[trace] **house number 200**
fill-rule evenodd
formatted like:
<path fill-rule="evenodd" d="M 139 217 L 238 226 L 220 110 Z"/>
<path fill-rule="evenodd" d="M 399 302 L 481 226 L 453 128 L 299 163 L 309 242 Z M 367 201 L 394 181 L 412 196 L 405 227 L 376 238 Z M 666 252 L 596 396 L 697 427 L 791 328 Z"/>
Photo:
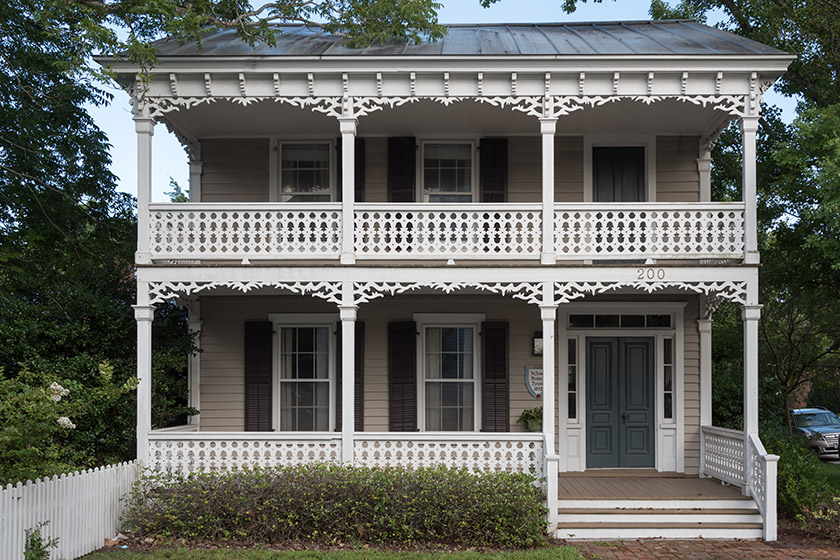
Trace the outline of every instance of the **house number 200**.
<path fill-rule="evenodd" d="M 637 268 L 637 280 L 665 280 L 665 270 L 662 268 Z"/>

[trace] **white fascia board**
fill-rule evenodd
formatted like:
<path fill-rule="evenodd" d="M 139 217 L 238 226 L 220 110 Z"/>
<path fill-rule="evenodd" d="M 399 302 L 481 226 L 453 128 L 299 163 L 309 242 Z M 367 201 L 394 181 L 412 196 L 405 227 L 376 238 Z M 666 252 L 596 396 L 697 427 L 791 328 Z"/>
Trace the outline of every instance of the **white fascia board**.
<path fill-rule="evenodd" d="M 161 57 L 152 73 L 173 72 L 222 72 L 311 72 L 315 70 L 319 73 L 346 72 L 373 72 L 392 73 L 457 71 L 466 72 L 579 72 L 584 71 L 661 72 L 710 72 L 714 71 L 739 72 L 783 73 L 796 57 L 792 55 L 713 56 L 693 57 L 670 55 L 628 55 L 594 56 L 537 55 L 512 57 L 470 56 L 377 57 L 373 56 L 311 57 L 291 57 L 287 56 L 267 57 L 248 56 L 228 57 L 199 56 L 181 57 Z M 100 64 L 109 66 L 118 74 L 139 72 L 139 65 L 103 57 L 95 60 Z"/>
<path fill-rule="evenodd" d="M 642 285 L 667 284 L 671 282 L 746 282 L 750 285 L 758 285 L 758 267 L 751 265 L 725 266 L 628 266 L 534 267 L 455 268 L 435 267 L 294 267 L 263 266 L 257 265 L 232 267 L 224 266 L 137 266 L 137 280 L 143 282 L 216 282 L 223 281 L 246 282 L 347 282 L 456 283 L 503 283 L 568 282 L 638 282 L 639 270 L 649 268 L 665 269 L 664 280 L 640 281 Z"/>

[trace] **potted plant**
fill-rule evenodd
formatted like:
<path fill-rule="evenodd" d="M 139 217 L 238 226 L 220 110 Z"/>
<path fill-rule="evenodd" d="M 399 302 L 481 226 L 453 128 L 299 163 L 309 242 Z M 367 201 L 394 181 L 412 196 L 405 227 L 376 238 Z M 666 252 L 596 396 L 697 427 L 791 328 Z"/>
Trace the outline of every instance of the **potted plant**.
<path fill-rule="evenodd" d="M 526 430 L 534 432 L 541 431 L 542 429 L 543 411 L 542 407 L 537 407 L 535 408 L 523 410 L 518 419 L 517 422 L 525 428 Z"/>

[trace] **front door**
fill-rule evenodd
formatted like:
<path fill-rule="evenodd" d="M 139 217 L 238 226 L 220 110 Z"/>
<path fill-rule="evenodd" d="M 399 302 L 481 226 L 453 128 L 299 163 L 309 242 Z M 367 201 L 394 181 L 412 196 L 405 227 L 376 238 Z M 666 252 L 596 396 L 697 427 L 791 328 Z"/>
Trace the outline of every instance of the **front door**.
<path fill-rule="evenodd" d="M 642 468 L 655 466 L 654 445 L 655 438 L 653 338 L 643 337 L 595 337 L 586 339 L 587 362 L 586 405 L 587 468 Z"/>

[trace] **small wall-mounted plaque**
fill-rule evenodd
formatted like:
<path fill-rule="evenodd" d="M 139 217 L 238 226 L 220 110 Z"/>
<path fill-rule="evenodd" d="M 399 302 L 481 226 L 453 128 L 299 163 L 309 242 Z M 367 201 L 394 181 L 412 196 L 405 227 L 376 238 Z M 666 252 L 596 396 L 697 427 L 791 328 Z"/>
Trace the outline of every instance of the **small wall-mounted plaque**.
<path fill-rule="evenodd" d="M 534 335 L 532 342 L 532 355 L 537 356 L 543 356 L 543 335 L 542 331 L 537 331 Z"/>
<path fill-rule="evenodd" d="M 543 370 L 542 366 L 525 366 L 525 381 L 526 387 L 531 396 L 538 399 L 542 397 L 543 387 Z"/>

